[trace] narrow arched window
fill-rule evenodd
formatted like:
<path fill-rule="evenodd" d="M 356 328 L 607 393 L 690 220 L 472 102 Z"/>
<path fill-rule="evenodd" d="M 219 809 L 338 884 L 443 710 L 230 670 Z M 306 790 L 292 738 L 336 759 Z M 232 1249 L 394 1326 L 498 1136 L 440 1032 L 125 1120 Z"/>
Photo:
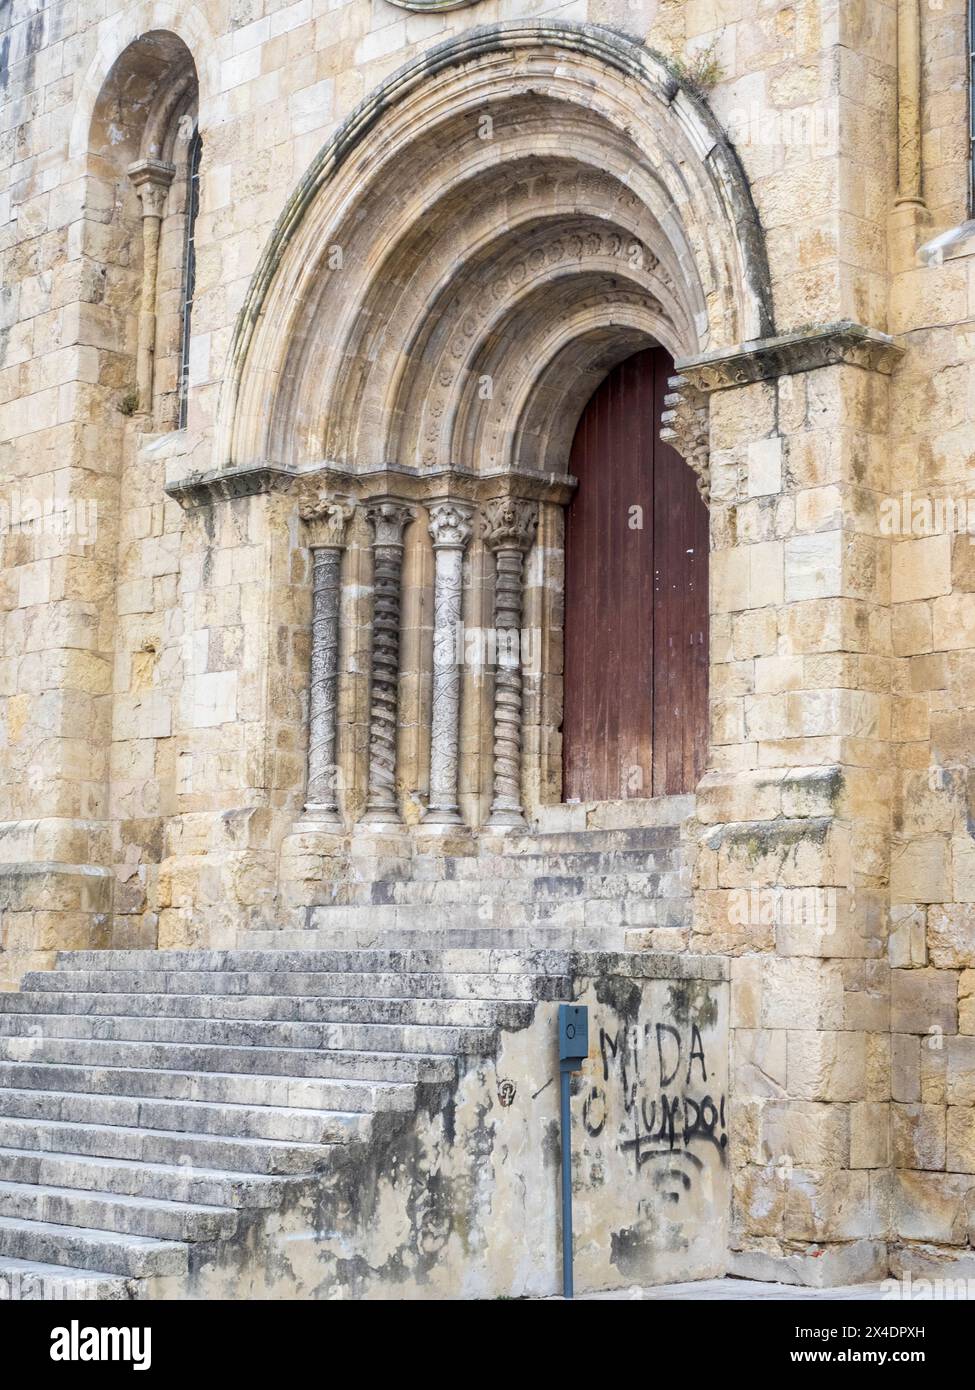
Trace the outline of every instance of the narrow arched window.
<path fill-rule="evenodd" d="M 196 266 L 196 223 L 199 204 L 199 187 L 202 140 L 198 129 L 193 135 L 188 154 L 187 170 L 186 231 L 182 293 L 178 390 L 179 394 L 178 427 L 183 429 L 186 424 L 192 310 L 195 290 Z"/>

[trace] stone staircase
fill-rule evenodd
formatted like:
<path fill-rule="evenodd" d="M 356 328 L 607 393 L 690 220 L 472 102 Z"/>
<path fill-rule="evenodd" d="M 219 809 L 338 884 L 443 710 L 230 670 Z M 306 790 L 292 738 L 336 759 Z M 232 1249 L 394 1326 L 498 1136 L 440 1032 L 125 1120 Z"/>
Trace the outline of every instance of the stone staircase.
<path fill-rule="evenodd" d="M 679 822 L 651 826 L 549 831 L 482 839 L 468 854 L 428 851 L 408 859 L 351 858 L 349 876 L 331 885 L 330 902 L 308 909 L 305 927 L 284 932 L 250 932 L 246 937 L 250 944 L 287 946 L 340 945 L 346 946 L 436 944 L 445 930 L 468 930 L 467 944 L 476 944 L 485 929 L 505 932 L 504 944 L 537 947 L 621 950 L 680 947 L 688 906 Z M 671 798 L 681 810 L 687 798 Z"/>
<path fill-rule="evenodd" d="M 310 911 L 307 930 L 249 932 L 236 951 L 114 951 L 61 953 L 54 970 L 26 975 L 18 992 L 0 993 L 0 1282 L 12 1297 L 207 1297 L 220 1290 L 251 1297 L 293 1295 L 295 1275 L 274 1273 L 281 1242 L 340 1230 L 343 1212 L 358 1208 L 363 1188 L 396 1170 L 422 1111 L 427 1127 L 455 1104 L 459 1079 L 497 1059 L 502 1040 L 530 1027 L 540 1002 L 574 998 L 579 971 L 598 976 L 603 958 L 580 953 L 620 951 L 645 929 L 673 923 L 681 910 L 676 826 L 511 836 L 476 855 L 428 855 L 412 860 L 409 879 L 396 867 L 369 878 L 367 862 L 336 894 L 339 901 Z M 301 1296 L 326 1297 L 348 1261 L 335 1257 L 326 1276 L 305 1275 Z"/>

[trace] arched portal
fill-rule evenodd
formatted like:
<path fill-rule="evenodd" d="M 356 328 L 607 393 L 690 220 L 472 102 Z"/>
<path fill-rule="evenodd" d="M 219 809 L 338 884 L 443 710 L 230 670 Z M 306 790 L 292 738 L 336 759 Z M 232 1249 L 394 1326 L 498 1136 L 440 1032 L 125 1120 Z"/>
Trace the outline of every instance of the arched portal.
<path fill-rule="evenodd" d="M 270 239 L 238 319 L 215 444 L 217 465 L 307 467 L 326 458 L 356 471 L 388 464 L 424 468 L 456 464 L 481 472 L 513 466 L 563 471 L 575 421 L 606 364 L 650 337 L 678 356 L 726 347 L 768 334 L 771 318 L 767 271 L 757 219 L 738 160 L 709 111 L 661 61 L 632 40 L 591 26 L 519 22 L 474 30 L 431 51 L 393 76 L 348 119 L 307 172 Z"/>
<path fill-rule="evenodd" d="M 607 376 L 590 399 L 577 426 L 569 467 L 578 484 L 566 516 L 563 795 L 566 800 L 594 801 L 688 792 L 703 772 L 707 745 L 708 513 L 691 469 L 660 437 L 660 420 L 673 362 L 664 348 L 650 347 L 624 360 Z"/>
<path fill-rule="evenodd" d="M 542 21 L 476 29 L 431 51 L 387 80 L 332 138 L 296 190 L 255 272 L 237 323 L 215 434 L 215 468 L 300 481 L 313 551 L 330 490 L 352 502 L 336 619 L 345 637 L 321 626 L 321 668 L 342 648 L 343 683 L 310 686 L 316 765 L 337 761 L 347 817 L 387 825 L 411 814 L 499 827 L 522 824 L 523 807 L 562 797 L 562 511 L 573 490 L 569 456 L 577 423 L 596 386 L 626 358 L 654 344 L 675 358 L 730 348 L 772 330 L 768 279 L 757 218 L 737 158 L 708 109 L 661 60 L 633 41 L 599 28 Z M 485 631 L 491 655 L 456 672 L 446 626 Z M 533 650 L 513 661 L 497 654 L 515 628 L 527 632 Z M 432 671 L 423 614 L 434 615 Z M 316 795 L 307 798 L 316 815 L 337 814 Z M 692 775 L 684 769 L 663 779 L 667 787 Z M 397 699 L 410 701 L 410 716 L 400 720 Z"/>

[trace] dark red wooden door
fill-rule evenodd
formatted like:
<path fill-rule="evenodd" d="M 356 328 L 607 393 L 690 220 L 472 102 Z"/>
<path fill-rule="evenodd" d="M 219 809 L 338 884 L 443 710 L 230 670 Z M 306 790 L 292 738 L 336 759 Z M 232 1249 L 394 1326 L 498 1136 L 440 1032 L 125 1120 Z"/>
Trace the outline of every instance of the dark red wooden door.
<path fill-rule="evenodd" d="M 578 425 L 568 467 L 579 485 L 567 512 L 566 543 L 563 799 L 598 800 L 676 793 L 692 789 L 704 768 L 707 740 L 708 515 L 689 466 L 659 438 L 660 417 L 673 363 L 666 351 L 658 347 L 636 354 L 614 369 L 591 398 Z"/>

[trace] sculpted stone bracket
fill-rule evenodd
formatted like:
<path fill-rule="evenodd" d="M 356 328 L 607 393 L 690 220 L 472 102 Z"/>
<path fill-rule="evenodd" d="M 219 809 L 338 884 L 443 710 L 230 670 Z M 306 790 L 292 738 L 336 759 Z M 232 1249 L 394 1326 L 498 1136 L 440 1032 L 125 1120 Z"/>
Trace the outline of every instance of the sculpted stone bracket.
<path fill-rule="evenodd" d="M 670 378 L 660 432 L 661 439 L 681 455 L 697 476 L 698 491 L 707 503 L 710 499 L 709 433 L 708 395 L 713 392 L 835 365 L 849 365 L 889 375 L 904 351 L 891 337 L 848 320 L 807 330 L 746 343 L 730 352 L 719 352 L 676 361 L 678 374 Z"/>
<path fill-rule="evenodd" d="M 682 375 L 669 378 L 670 391 L 665 397 L 665 407 L 661 416 L 660 439 L 675 449 L 695 473 L 699 492 L 706 503 L 710 500 L 709 431 L 709 414 L 706 394 Z"/>
<path fill-rule="evenodd" d="M 675 365 L 682 381 L 703 394 L 835 365 L 850 365 L 885 374 L 890 374 L 904 350 L 888 335 L 848 320 L 793 333 L 746 343 L 729 352 L 720 352 L 677 360 Z"/>
<path fill-rule="evenodd" d="M 230 468 L 191 473 L 184 478 L 165 484 L 164 492 L 185 510 L 214 505 L 216 502 L 243 497 L 286 492 L 292 488 L 296 477 L 294 471 L 270 465 L 260 465 L 241 468 Z"/>

